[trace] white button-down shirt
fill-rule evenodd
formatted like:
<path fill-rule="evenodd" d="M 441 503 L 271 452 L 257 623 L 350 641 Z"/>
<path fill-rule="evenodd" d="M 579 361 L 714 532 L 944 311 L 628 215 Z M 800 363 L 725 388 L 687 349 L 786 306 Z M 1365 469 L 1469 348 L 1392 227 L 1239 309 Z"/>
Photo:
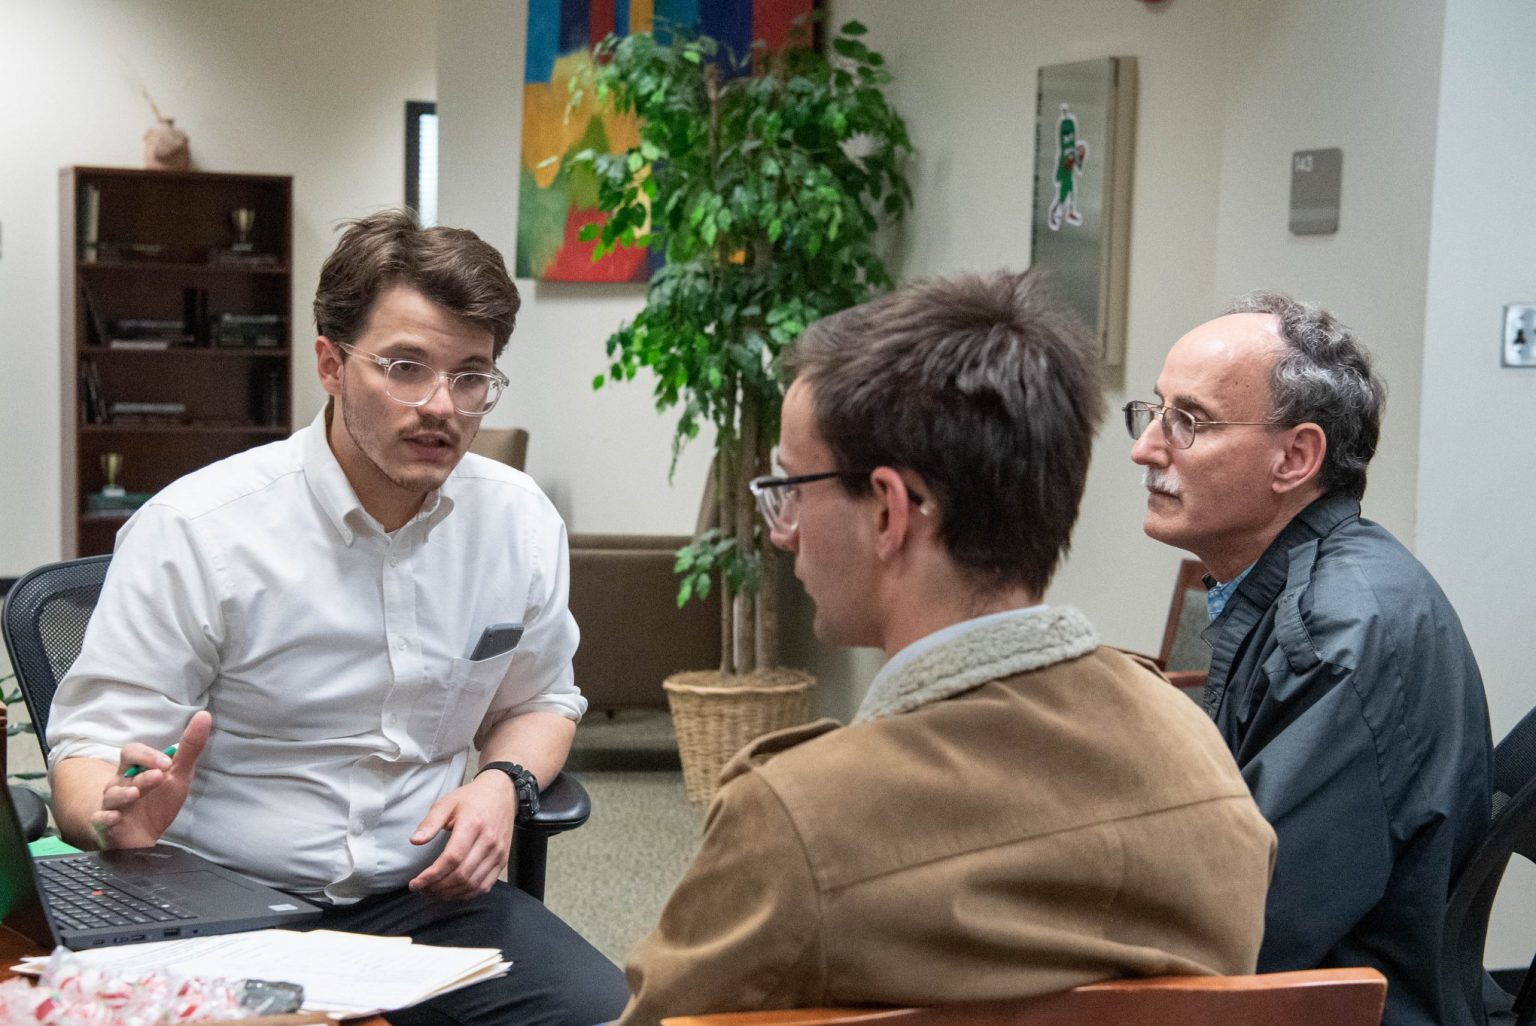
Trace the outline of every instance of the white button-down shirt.
<path fill-rule="evenodd" d="M 407 840 L 434 801 L 461 784 L 470 746 L 503 718 L 545 710 L 578 720 L 586 708 L 570 669 L 579 634 L 568 610 L 568 551 L 565 527 L 549 501 L 525 474 L 470 454 L 416 516 L 391 536 L 364 510 L 326 443 L 324 415 L 288 439 L 229 458 L 175 482 L 135 514 L 120 532 L 110 571 L 78 659 L 56 692 L 48 729 L 53 762 L 78 755 L 113 761 L 129 740 L 161 748 L 174 742 L 195 710 L 210 709 L 214 726 L 186 804 L 164 838 L 276 887 L 341 903 L 403 886 L 437 856 L 447 835 L 419 848 Z M 483 628 L 499 622 L 522 622 L 526 629 L 516 650 L 473 663 L 466 657 Z"/>

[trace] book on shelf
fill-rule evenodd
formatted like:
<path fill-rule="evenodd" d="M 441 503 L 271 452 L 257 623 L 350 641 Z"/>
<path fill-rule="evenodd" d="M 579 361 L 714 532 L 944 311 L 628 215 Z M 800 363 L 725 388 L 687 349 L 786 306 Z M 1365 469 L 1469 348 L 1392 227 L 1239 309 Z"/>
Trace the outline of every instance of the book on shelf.
<path fill-rule="evenodd" d="M 87 345 L 105 345 L 109 337 L 105 320 L 101 313 L 100 307 L 89 285 L 82 275 L 81 286 L 82 296 L 86 317 Z"/>
<path fill-rule="evenodd" d="M 193 344 L 193 336 L 185 334 L 151 337 L 115 337 L 108 340 L 107 347 L 114 350 L 156 351 Z"/>
<path fill-rule="evenodd" d="M 82 191 L 82 208 L 80 212 L 81 259 L 85 262 L 95 262 L 98 258 L 100 203 L 101 196 L 99 187 L 95 185 L 86 185 Z"/>
<path fill-rule="evenodd" d="M 130 513 L 149 501 L 153 493 L 145 492 L 124 492 L 120 494 L 108 494 L 104 491 L 86 494 L 86 509 L 88 513 L 103 514 L 120 513 L 124 515 Z"/>
<path fill-rule="evenodd" d="M 182 320 L 138 318 L 123 318 L 111 323 L 111 334 L 107 341 L 107 348 L 129 350 L 158 350 L 178 346 L 187 346 L 195 343 L 195 338 Z"/>
<path fill-rule="evenodd" d="M 107 407 L 108 416 L 111 421 L 117 423 L 184 423 L 188 420 L 186 403 L 177 402 L 119 401 L 109 403 Z"/>
<path fill-rule="evenodd" d="M 224 313 L 215 318 L 211 324 L 210 342 L 213 346 L 223 348 L 280 348 L 285 342 L 287 318 L 279 314 L 242 314 Z"/>
<path fill-rule="evenodd" d="M 209 251 L 207 258 L 209 265 L 221 267 L 245 267 L 258 268 L 277 267 L 280 262 L 277 254 L 269 253 L 248 252 L 231 249 L 214 249 Z"/>
<path fill-rule="evenodd" d="M 101 424 L 110 422 L 110 412 L 102 390 L 98 369 L 93 361 L 87 360 L 82 363 L 80 374 L 80 398 L 83 416 L 86 423 Z"/>
<path fill-rule="evenodd" d="M 159 243 L 135 242 L 103 242 L 97 244 L 98 261 L 103 262 L 160 260 L 167 255 L 166 245 Z"/>

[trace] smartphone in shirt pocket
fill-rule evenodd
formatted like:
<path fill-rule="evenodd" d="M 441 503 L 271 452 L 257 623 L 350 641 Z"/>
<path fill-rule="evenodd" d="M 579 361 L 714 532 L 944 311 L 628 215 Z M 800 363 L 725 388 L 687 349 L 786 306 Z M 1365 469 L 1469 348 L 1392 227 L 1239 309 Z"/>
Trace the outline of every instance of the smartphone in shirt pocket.
<path fill-rule="evenodd" d="M 524 629 L 521 623 L 505 622 L 487 625 L 469 650 L 468 659 L 474 663 L 512 651 L 518 645 Z"/>
<path fill-rule="evenodd" d="M 425 747 L 426 758 L 434 760 L 451 756 L 470 744 L 508 670 L 523 631 L 521 623 L 498 623 L 487 626 L 469 648 L 467 657 L 451 659 L 446 678 L 441 684 L 429 687 L 416 704 L 412 719 L 419 718 L 426 727 L 425 736 L 431 739 Z"/>

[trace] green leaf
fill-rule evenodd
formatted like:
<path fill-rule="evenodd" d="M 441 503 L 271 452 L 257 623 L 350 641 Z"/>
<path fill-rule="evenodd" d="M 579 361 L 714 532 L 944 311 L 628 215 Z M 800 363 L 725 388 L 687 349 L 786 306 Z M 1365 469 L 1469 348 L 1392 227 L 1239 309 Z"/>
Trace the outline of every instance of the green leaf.
<path fill-rule="evenodd" d="M 861 36 L 866 34 L 868 30 L 864 24 L 856 20 L 851 20 L 843 25 L 841 29 L 842 34 L 849 36 Z"/>

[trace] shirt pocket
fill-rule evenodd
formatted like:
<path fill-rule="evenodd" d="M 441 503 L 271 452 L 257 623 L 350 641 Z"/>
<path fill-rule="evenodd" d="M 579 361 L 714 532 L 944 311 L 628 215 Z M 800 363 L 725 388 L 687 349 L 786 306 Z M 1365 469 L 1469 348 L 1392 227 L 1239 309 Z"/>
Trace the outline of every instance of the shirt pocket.
<path fill-rule="evenodd" d="M 425 753 L 428 759 L 433 761 L 455 755 L 469 746 L 515 654 L 509 652 L 475 662 L 464 657 L 451 660 L 447 684 L 440 692 L 441 713 Z"/>

